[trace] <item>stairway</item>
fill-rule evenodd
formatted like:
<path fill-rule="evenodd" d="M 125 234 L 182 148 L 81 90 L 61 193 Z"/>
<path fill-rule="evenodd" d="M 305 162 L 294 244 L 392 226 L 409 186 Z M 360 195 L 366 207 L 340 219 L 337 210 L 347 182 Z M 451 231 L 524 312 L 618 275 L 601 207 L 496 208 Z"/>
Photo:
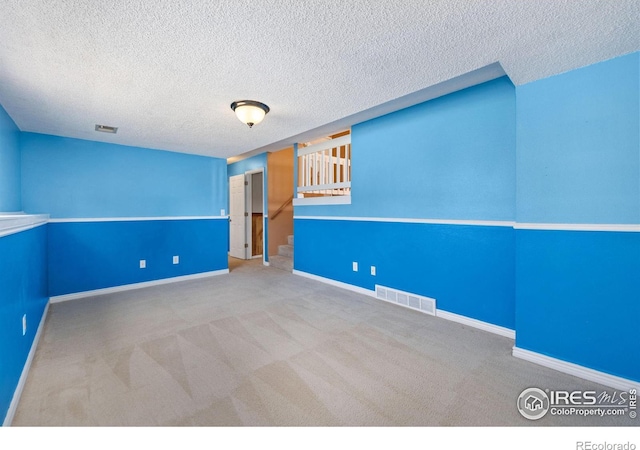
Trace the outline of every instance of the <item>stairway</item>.
<path fill-rule="evenodd" d="M 293 270 L 293 252 L 294 236 L 290 235 L 288 238 L 288 244 L 278 246 L 278 255 L 270 256 L 269 259 L 269 263 L 270 267 L 273 267 L 290 272 Z"/>

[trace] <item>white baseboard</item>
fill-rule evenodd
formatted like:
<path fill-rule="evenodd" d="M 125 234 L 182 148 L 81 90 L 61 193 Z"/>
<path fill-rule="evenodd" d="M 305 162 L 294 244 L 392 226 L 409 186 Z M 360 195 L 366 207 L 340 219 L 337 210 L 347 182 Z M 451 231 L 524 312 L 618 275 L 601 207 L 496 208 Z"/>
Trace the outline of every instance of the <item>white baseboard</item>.
<path fill-rule="evenodd" d="M 20 398 L 23 391 L 38 344 L 40 338 L 42 333 L 48 312 L 50 302 L 47 302 L 35 335 L 26 361 L 21 374 L 18 384 L 16 388 L 11 402 L 3 423 L 3 426 L 10 426 L 16 413 Z"/>
<path fill-rule="evenodd" d="M 488 323 L 456 314 L 441 310 L 436 310 L 436 316 L 448 320 L 453 321 L 512 339 L 515 339 L 515 331 L 510 329 Z M 370 290 L 356 286 L 300 271 L 293 269 L 293 274 L 301 276 L 351 291 L 372 297 L 378 300 L 393 304 L 396 304 L 379 298 L 377 298 L 375 290 Z"/>
<path fill-rule="evenodd" d="M 157 280 L 150 281 L 94 290 L 56 296 L 50 297 L 50 303 L 57 303 L 94 296 L 121 292 L 143 288 L 179 282 L 211 277 L 229 273 L 229 269 L 222 269 L 222 270 L 200 273 Z"/>
<path fill-rule="evenodd" d="M 633 388 L 640 391 L 640 382 L 635 381 L 619 377 L 602 372 L 572 363 L 561 360 L 538 353 L 523 349 L 513 346 L 513 356 L 527 361 L 553 369 L 558 371 L 620 390 L 627 391 Z"/>
<path fill-rule="evenodd" d="M 437 309 L 436 316 L 447 320 L 459 323 L 489 332 L 515 340 L 515 331 L 507 328 L 464 316 L 449 312 Z"/>
<path fill-rule="evenodd" d="M 363 288 L 346 283 L 341 282 L 327 278 L 311 274 L 302 271 L 296 270 L 291 271 L 294 275 L 298 275 L 307 278 L 327 284 L 345 289 L 354 292 L 370 296 L 375 298 L 375 291 Z"/>

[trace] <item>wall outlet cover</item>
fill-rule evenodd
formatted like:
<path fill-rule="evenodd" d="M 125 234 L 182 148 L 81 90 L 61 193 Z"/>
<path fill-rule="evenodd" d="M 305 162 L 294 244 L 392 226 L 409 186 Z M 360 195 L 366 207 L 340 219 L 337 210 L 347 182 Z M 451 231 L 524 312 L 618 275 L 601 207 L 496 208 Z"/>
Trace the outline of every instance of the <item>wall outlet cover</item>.
<path fill-rule="evenodd" d="M 146 268 L 146 260 L 140 260 L 140 268 L 142 269 Z"/>
<path fill-rule="evenodd" d="M 353 271 L 356 272 L 358 271 L 358 264 L 357 262 L 353 262 L 352 265 Z"/>

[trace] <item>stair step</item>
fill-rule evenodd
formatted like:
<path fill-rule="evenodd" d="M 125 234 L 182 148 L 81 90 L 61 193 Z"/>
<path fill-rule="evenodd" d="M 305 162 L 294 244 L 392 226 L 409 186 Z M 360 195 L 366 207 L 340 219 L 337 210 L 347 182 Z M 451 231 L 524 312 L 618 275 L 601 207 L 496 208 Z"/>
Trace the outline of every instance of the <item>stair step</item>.
<path fill-rule="evenodd" d="M 279 245 L 278 248 L 278 255 L 281 256 L 289 257 L 293 257 L 293 246 L 291 245 Z"/>
<path fill-rule="evenodd" d="M 293 246 L 294 244 L 294 237 L 293 235 L 289 235 L 287 239 L 288 239 L 288 245 L 289 245 Z"/>
<path fill-rule="evenodd" d="M 277 256 L 269 256 L 269 266 L 279 269 L 284 270 L 291 272 L 293 269 L 293 259 L 289 257 L 281 256 L 275 255 Z"/>

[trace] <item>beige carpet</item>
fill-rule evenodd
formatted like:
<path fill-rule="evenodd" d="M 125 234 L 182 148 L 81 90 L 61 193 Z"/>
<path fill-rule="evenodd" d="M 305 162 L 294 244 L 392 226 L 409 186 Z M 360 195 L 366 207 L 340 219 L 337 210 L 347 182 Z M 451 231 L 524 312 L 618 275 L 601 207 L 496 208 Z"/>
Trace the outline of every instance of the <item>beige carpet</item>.
<path fill-rule="evenodd" d="M 514 425 L 635 425 L 630 419 L 610 418 L 546 417 L 534 423 L 522 418 L 515 407 L 520 391 L 531 386 L 555 389 L 606 389 L 591 383 L 513 358 L 511 340 L 263 266 L 259 260 L 241 264 L 232 260 L 230 275 L 101 296 L 52 305 L 13 425 L 79 426 L 90 425 L 185 425 L 189 426 L 282 425 L 328 426 L 349 425 L 415 426 Z"/>

